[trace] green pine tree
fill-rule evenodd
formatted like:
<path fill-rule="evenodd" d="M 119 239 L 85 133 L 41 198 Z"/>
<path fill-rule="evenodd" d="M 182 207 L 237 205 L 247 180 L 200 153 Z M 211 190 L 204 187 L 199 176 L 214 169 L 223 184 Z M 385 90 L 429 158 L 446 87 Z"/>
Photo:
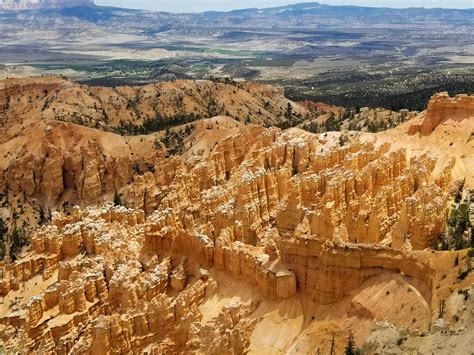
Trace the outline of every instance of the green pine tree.
<path fill-rule="evenodd" d="M 0 260 L 3 260 L 5 256 L 6 246 L 6 237 L 8 229 L 6 224 L 4 220 L 0 218 Z"/>
<path fill-rule="evenodd" d="M 115 206 L 121 206 L 122 204 L 121 198 L 120 194 L 116 191 L 114 195 L 114 197 L 113 202 Z"/>
<path fill-rule="evenodd" d="M 349 332 L 348 341 L 345 350 L 345 354 L 348 355 L 355 355 L 356 353 L 354 341 L 354 338 L 352 330 Z"/>
<path fill-rule="evenodd" d="M 27 245 L 27 240 L 24 234 L 20 229 L 14 228 L 14 229 L 11 236 L 11 245 L 10 254 L 13 260 L 16 260 L 18 255 L 21 251 L 24 246 Z"/>
<path fill-rule="evenodd" d="M 330 355 L 335 355 L 336 353 L 335 336 L 335 334 L 333 333 L 331 342 Z"/>
<path fill-rule="evenodd" d="M 293 108 L 291 104 L 292 103 L 288 103 L 285 113 L 285 117 L 287 120 L 291 120 L 293 117 Z"/>

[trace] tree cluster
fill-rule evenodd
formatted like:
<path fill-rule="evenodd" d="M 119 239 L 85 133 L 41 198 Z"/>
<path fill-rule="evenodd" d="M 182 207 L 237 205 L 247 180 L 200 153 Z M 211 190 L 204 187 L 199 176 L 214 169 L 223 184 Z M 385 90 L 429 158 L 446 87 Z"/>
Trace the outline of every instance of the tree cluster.
<path fill-rule="evenodd" d="M 183 129 L 177 130 L 173 130 L 167 129 L 165 135 L 161 139 L 161 143 L 167 148 L 168 154 L 172 156 L 175 155 L 179 155 L 183 154 L 185 150 L 185 146 L 184 142 L 185 138 L 192 134 L 193 130 L 195 129 L 194 125 L 188 125 Z"/>
<path fill-rule="evenodd" d="M 471 224 L 470 213 L 471 204 L 474 204 L 474 191 L 467 192 L 464 198 L 464 184 L 459 189 L 454 199 L 454 204 L 449 217 L 447 230 L 445 235 L 441 236 L 437 242 L 436 247 L 437 249 L 446 250 L 460 250 L 468 248 L 474 248 L 474 225 Z"/>
<path fill-rule="evenodd" d="M 7 243 L 10 243 L 10 255 L 13 261 L 16 260 L 18 255 L 21 251 L 24 246 L 28 244 L 28 240 L 22 231 L 15 227 L 12 232 L 9 239 L 8 228 L 6 222 L 0 218 L 0 260 L 3 260 L 5 258 L 7 249 Z"/>
<path fill-rule="evenodd" d="M 172 117 L 164 117 L 157 115 L 152 118 L 148 118 L 144 120 L 143 124 L 139 125 L 134 124 L 129 122 L 120 122 L 120 125 L 114 130 L 118 133 L 122 135 L 142 135 L 156 132 L 172 128 L 173 127 L 188 123 L 193 122 L 202 118 L 201 116 L 193 113 L 188 114 L 182 114 L 176 115 Z"/>

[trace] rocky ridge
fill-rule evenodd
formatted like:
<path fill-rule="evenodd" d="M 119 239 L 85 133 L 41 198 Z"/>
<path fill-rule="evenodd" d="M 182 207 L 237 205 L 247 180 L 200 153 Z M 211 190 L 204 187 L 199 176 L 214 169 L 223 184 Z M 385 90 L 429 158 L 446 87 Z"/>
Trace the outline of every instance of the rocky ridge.
<path fill-rule="evenodd" d="M 282 89 L 266 85 L 248 82 L 237 82 L 229 80 L 224 82 L 180 80 L 134 87 L 97 87 L 82 85 L 57 77 L 53 76 L 44 78 L 22 79 L 15 78 L 3 80 L 0 84 L 0 97 L 3 104 L 4 117 L 9 119 L 1 124 L 7 127 L 25 119 L 44 120 L 57 120 L 80 124 L 84 126 L 106 130 L 117 130 L 122 127 L 124 134 L 150 133 L 132 130 L 137 126 L 141 126 L 147 120 L 155 119 L 163 126 L 158 129 L 176 125 L 177 120 L 189 122 L 202 118 L 208 118 L 220 115 L 225 115 L 243 121 L 250 117 L 250 123 L 271 125 L 285 120 L 284 114 L 288 104 L 292 105 L 295 114 L 304 116 L 309 114 L 309 110 L 304 107 L 285 98 Z"/>
<path fill-rule="evenodd" d="M 0 9 L 9 10 L 28 10 L 32 9 L 55 8 L 62 8 L 84 6 L 94 6 L 94 0 L 18 0 L 2 0 L 0 3 Z"/>
<path fill-rule="evenodd" d="M 7 79 L 0 83 L 0 162 L 0 200 L 4 208 L 0 210 L 0 216 L 8 221 L 9 229 L 19 228 L 28 230 L 56 210 L 68 211 L 75 205 L 85 206 L 89 204 L 111 199 L 112 195 L 148 171 L 160 170 L 164 160 L 172 148 L 181 153 L 184 147 L 182 139 L 192 133 L 192 139 L 211 129 L 210 125 L 199 118 L 213 116 L 226 108 L 226 114 L 246 118 L 239 122 L 227 116 L 224 120 L 215 120 L 213 131 L 218 132 L 217 139 L 226 131 L 238 132 L 245 123 L 269 123 L 281 120 L 280 113 L 290 103 L 279 90 L 268 86 L 249 83 L 216 83 L 208 81 L 179 81 L 141 87 L 106 88 L 83 86 L 58 77 L 45 77 L 30 79 Z M 304 108 L 292 102 L 294 113 L 306 112 Z M 210 151 L 204 138 L 204 147 L 199 151 Z M 163 143 L 172 136 L 169 144 Z M 194 144 L 189 140 L 187 147 Z"/>
<path fill-rule="evenodd" d="M 30 79 L 7 79 L 0 83 L 0 153 L 1 159 L 0 190 L 2 203 L 11 207 L 3 213 L 4 217 L 29 214 L 29 220 L 23 219 L 15 222 L 18 228 L 28 228 L 55 210 L 69 210 L 75 205 L 85 206 L 106 199 L 147 172 L 161 169 L 165 157 L 174 149 L 179 153 L 187 150 L 194 154 L 208 154 L 226 134 L 235 134 L 250 124 L 272 125 L 279 122 L 295 123 L 317 117 L 323 122 L 331 113 L 341 117 L 342 109 L 320 104 L 296 103 L 287 100 L 279 88 L 251 83 L 196 81 L 179 81 L 138 87 L 105 88 L 80 85 L 58 77 L 45 77 Z M 227 114 L 210 122 L 199 119 L 219 112 Z M 169 137 L 173 138 L 170 144 L 164 144 Z M 212 144 L 206 137 L 214 135 Z M 12 217 L 8 226 L 14 228 Z M 287 111 L 290 104 L 291 116 Z"/>

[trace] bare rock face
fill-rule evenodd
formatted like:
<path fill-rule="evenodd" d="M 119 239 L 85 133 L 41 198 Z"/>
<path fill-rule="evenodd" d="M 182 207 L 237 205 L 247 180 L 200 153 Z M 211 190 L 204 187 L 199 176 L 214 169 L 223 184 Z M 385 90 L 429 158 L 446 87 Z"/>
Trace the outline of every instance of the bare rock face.
<path fill-rule="evenodd" d="M 41 192 L 45 194 L 49 198 L 54 200 L 58 198 L 64 189 L 63 173 L 62 169 L 63 165 L 63 158 L 58 149 L 52 145 L 48 145 L 46 155 L 44 161 L 41 177 Z M 34 191 L 31 187 L 30 191 Z"/>
<path fill-rule="evenodd" d="M 86 201 L 93 201 L 100 197 L 102 192 L 101 171 L 105 170 L 104 165 L 103 158 L 101 157 L 99 148 L 97 144 L 90 144 L 82 148 L 82 155 L 83 159 L 82 162 L 83 170 L 77 181 L 77 190 L 82 199 Z"/>
<path fill-rule="evenodd" d="M 454 122 L 460 122 L 464 120 L 470 120 L 474 119 L 474 96 L 470 95 L 458 95 L 453 98 L 452 99 L 447 92 L 445 92 L 434 95 L 429 101 L 425 119 L 420 125 L 412 125 L 408 133 L 414 134 L 418 132 L 425 136 L 431 134 L 439 125 L 448 120 Z"/>
<path fill-rule="evenodd" d="M 60 8 L 82 6 L 94 6 L 94 0 L 0 0 L 0 9 L 11 10 L 26 10 L 30 9 L 53 8 Z"/>
<path fill-rule="evenodd" d="M 26 132 L 26 139 L 7 166 L 4 172 L 3 179 L 0 183 L 3 189 L 13 197 L 24 193 L 28 197 L 46 199 L 48 208 L 68 201 L 72 205 L 78 204 L 85 205 L 98 200 L 105 195 L 113 193 L 128 184 L 137 173 L 132 169 L 145 160 L 152 166 L 160 160 L 160 152 L 153 147 L 153 139 L 150 138 L 146 150 L 139 153 L 148 155 L 144 160 L 139 154 L 134 155 L 133 148 L 129 148 L 127 141 L 122 139 L 118 141 L 123 153 L 115 151 L 103 143 L 107 140 L 116 141 L 117 137 L 111 134 L 96 132 L 86 128 L 78 128 L 68 124 L 53 123 L 45 128 L 41 126 L 32 128 L 30 132 Z M 66 145 L 62 144 L 66 140 L 72 140 Z"/>

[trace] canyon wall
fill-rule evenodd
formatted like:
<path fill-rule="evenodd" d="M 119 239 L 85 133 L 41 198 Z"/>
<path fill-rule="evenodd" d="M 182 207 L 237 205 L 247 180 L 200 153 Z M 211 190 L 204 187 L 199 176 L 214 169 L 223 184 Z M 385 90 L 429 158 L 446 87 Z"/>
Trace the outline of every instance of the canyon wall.
<path fill-rule="evenodd" d="M 212 297 L 220 282 L 211 276 L 220 271 L 228 278 L 245 281 L 266 298 L 281 301 L 303 293 L 319 304 L 333 304 L 341 300 L 367 280 L 382 274 L 403 274 L 432 290 L 437 272 L 416 252 L 429 246 L 444 231 L 447 217 L 452 163 L 435 170 L 436 160 L 426 155 L 408 158 L 404 150 L 392 151 L 388 144 L 356 143 L 343 146 L 328 144 L 298 132 L 254 127 L 221 141 L 209 157 L 189 157 L 183 162 L 176 158 L 167 160 L 166 168 L 148 172 L 123 189 L 123 202 L 131 208 L 107 206 L 76 209 L 69 214 L 55 214 L 51 223 L 38 229 L 33 236 L 31 247 L 16 262 L 1 264 L 0 294 L 7 299 L 17 294 L 23 285 L 41 282 L 43 291 L 17 305 L 0 320 L 7 335 L 20 328 L 25 330 L 23 348 L 59 349 L 63 352 L 92 350 L 99 353 L 108 349 L 145 349 L 156 352 L 199 351 L 212 330 L 229 334 L 211 346 L 217 353 L 227 347 L 238 353 L 247 346 L 257 320 L 247 317 L 255 310 L 256 304 L 227 304 L 210 324 L 202 323 L 200 306 Z M 42 183 L 40 187 L 53 196 L 61 192 L 61 185 Z M 49 164 L 47 182 L 56 181 L 55 166 L 62 171 L 60 162 Z M 100 185 L 90 182 L 86 190 L 89 195 Z"/>

